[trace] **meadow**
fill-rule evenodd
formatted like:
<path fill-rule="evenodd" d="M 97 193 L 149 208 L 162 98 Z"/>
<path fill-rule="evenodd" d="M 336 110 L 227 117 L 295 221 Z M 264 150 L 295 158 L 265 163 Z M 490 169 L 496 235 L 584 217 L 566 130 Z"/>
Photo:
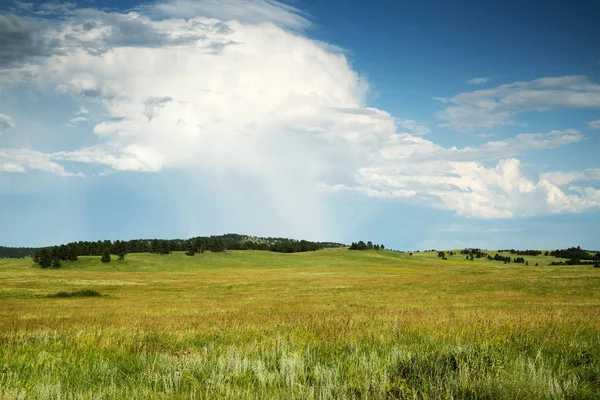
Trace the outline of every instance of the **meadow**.
<path fill-rule="evenodd" d="M 201 398 L 278 399 L 365 399 L 382 398 L 423 399 L 600 399 L 600 269 L 589 266 L 547 266 L 556 257 L 525 257 L 530 266 L 509 264 L 481 259 L 469 261 L 459 254 L 442 261 L 435 252 L 409 253 L 328 249 L 315 252 L 287 254 L 256 251 L 208 252 L 191 257 L 183 255 L 129 254 L 125 260 L 102 264 L 99 257 L 83 257 L 58 269 L 41 269 L 29 259 L 0 259 L 0 399 L 197 399 Z M 99 292 L 101 296 L 47 297 L 60 292 L 77 293 Z"/>

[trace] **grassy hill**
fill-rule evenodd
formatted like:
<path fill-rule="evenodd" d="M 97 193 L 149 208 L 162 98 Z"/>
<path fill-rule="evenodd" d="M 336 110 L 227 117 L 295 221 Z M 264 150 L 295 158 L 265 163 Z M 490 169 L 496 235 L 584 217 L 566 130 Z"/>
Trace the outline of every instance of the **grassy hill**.
<path fill-rule="evenodd" d="M 0 261 L 0 398 L 174 398 L 600 398 L 600 270 L 589 266 L 546 266 L 557 257 L 526 257 L 529 267 L 479 259 L 468 261 L 460 254 L 441 261 L 436 252 L 406 253 L 328 249 L 315 252 L 287 254 L 256 251 L 199 254 L 190 258 L 179 252 L 168 255 L 130 254 L 125 260 L 102 264 L 99 257 L 83 257 L 56 270 L 42 270 L 28 259 Z M 74 292 L 88 290 L 100 292 L 102 297 L 46 298 L 60 291 Z"/>

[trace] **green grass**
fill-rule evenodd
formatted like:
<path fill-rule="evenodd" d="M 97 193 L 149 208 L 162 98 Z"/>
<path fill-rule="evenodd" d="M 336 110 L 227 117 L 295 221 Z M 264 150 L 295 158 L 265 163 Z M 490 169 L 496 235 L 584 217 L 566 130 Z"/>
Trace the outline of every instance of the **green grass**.
<path fill-rule="evenodd" d="M 190 258 L 180 253 L 170 255 L 130 254 L 125 260 L 102 264 L 99 257 L 82 257 L 78 262 L 65 262 L 63 268 L 42 270 L 27 260 L 0 260 L 0 399 L 24 398 L 114 399 L 279 398 L 283 399 L 370 398 L 545 399 L 600 398 L 600 270 L 589 266 L 546 266 L 554 257 L 525 257 L 530 267 L 481 260 L 467 261 L 459 254 L 444 262 L 434 253 L 402 253 L 333 249 L 309 253 L 283 254 L 256 251 L 200 254 Z M 58 292 L 70 293 L 88 290 L 102 293 L 101 297 L 47 298 Z"/>

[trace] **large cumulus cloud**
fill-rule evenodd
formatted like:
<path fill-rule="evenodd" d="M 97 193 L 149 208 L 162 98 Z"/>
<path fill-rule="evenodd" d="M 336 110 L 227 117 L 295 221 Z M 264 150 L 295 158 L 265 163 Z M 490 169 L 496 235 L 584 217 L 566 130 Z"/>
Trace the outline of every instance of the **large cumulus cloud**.
<path fill-rule="evenodd" d="M 525 134 L 475 147 L 445 148 L 425 138 L 430 129 L 411 119 L 401 119 L 366 104 L 368 84 L 353 68 L 342 49 L 309 38 L 301 32 L 311 24 L 296 9 L 271 1 L 190 2 L 177 0 L 125 13 L 75 8 L 53 22 L 37 20 L 33 17 L 11 16 L 11 29 L 16 32 L 10 46 L 28 48 L 21 53 L 5 46 L 3 51 L 14 56 L 0 68 L 0 82 L 6 86 L 19 81 L 49 94 L 64 95 L 99 105 L 104 113 L 90 126 L 96 138 L 95 145 L 46 153 L 37 150 L 9 149 L 0 152 L 0 163 L 5 171 L 20 172 L 36 169 L 64 175 L 80 175 L 76 165 L 94 166 L 102 170 L 155 172 L 169 169 L 231 177 L 249 177 L 260 182 L 274 209 L 287 223 L 322 226 L 327 217 L 323 202 L 328 193 L 341 191 L 427 204 L 472 217 L 510 217 L 542 213 L 577 212 L 598 208 L 600 201 L 596 188 L 565 187 L 542 176 L 536 183 L 525 177 L 516 156 L 522 152 L 554 148 L 583 140 L 580 132 L 572 130 Z M 439 115 L 458 128 L 506 123 L 523 98 L 514 94 L 517 87 L 531 90 L 530 97 L 556 85 L 572 90 L 596 91 L 586 79 L 570 78 L 559 81 L 542 81 L 499 88 L 494 93 L 462 94 L 450 100 L 454 103 Z M 477 122 L 483 111 L 489 112 L 495 122 Z M 470 113 L 475 106 L 479 110 L 475 119 L 461 120 L 460 116 Z M 505 97 L 500 106 L 488 100 L 500 93 Z M 494 161 L 497 165 L 485 168 L 482 161 Z M 546 102 L 540 106 L 555 106 Z"/>

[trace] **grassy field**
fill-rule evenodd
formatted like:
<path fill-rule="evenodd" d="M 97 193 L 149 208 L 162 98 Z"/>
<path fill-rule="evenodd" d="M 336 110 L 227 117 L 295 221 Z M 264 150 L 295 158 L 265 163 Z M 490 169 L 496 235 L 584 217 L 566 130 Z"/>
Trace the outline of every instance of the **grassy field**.
<path fill-rule="evenodd" d="M 171 255 L 130 254 L 125 260 L 102 264 L 99 257 L 83 257 L 56 270 L 41 270 L 29 260 L 0 260 L 0 399 L 168 399 L 237 398 L 324 399 L 330 398 L 531 399 L 600 399 L 600 269 L 589 266 L 546 266 L 554 257 L 527 257 L 530 267 L 483 260 L 467 261 L 459 254 L 446 261 L 437 259 L 437 253 L 402 253 L 334 249 L 308 253 L 284 254 L 261 252 L 204 253 L 189 258 L 179 252 Z M 54 293 L 87 290 L 101 292 L 101 297 L 47 298 Z"/>

